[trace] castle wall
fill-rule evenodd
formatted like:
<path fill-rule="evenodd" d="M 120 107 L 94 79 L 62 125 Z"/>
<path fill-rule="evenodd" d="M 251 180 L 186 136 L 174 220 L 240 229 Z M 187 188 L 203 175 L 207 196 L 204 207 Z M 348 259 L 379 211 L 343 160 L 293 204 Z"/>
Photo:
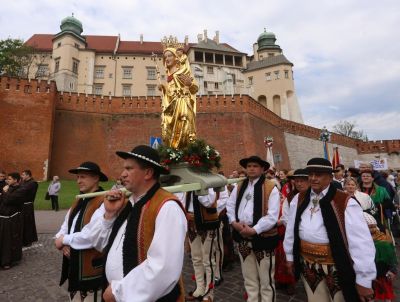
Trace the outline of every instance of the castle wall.
<path fill-rule="evenodd" d="M 92 160 L 102 164 L 102 168 L 112 179 L 118 177 L 121 171 L 122 161 L 115 154 L 115 150 L 130 150 L 137 144 L 149 144 L 150 136 L 160 137 L 160 99 L 140 97 L 130 98 L 102 98 L 91 96 L 64 93 L 59 95 L 57 101 L 57 109 L 54 133 L 52 175 L 58 175 L 62 178 L 72 178 L 67 170 L 86 160 Z M 222 156 L 222 170 L 229 174 L 232 170 L 240 168 L 238 161 L 245 156 L 256 154 L 265 158 L 265 151 L 263 140 L 265 136 L 270 135 L 276 137 L 275 150 L 281 153 L 283 158 L 282 166 L 288 167 L 289 163 L 282 131 L 277 126 L 267 122 L 262 117 L 269 112 L 265 108 L 251 100 L 248 96 L 220 97 L 211 96 L 198 98 L 197 107 L 197 132 L 199 138 L 203 138 L 210 144 L 217 148 Z M 270 120 L 277 122 L 276 117 L 273 113 Z M 254 111 L 252 115 L 247 111 Z"/>
<path fill-rule="evenodd" d="M 121 172 L 122 162 L 114 153 L 118 150 L 130 150 L 137 144 L 148 144 L 151 136 L 160 137 L 160 120 L 161 106 L 159 97 L 103 97 L 83 94 L 57 92 L 54 82 L 18 80 L 0 77 L 0 128 L 3 143 L 0 152 L 0 168 L 8 172 L 32 169 L 35 178 L 41 180 L 58 174 L 63 179 L 74 177 L 67 171 L 87 160 L 97 161 L 112 179 L 117 178 Z M 240 169 L 238 162 L 241 158 L 255 154 L 265 159 L 266 153 L 263 141 L 265 136 L 272 136 L 274 140 L 273 153 L 281 155 L 282 161 L 276 164 L 278 169 L 303 167 L 309 158 L 323 155 L 322 143 L 318 140 L 321 130 L 313 127 L 282 119 L 250 97 L 245 95 L 197 97 L 197 136 L 204 139 L 219 150 L 222 156 L 223 171 L 228 175 L 235 169 Z M 366 160 L 379 156 L 388 158 L 389 167 L 400 168 L 400 140 L 369 142 L 364 142 L 333 133 L 329 147 L 330 153 L 333 145 L 338 145 L 342 161 L 347 166 L 352 166 L 355 159 Z"/>
<path fill-rule="evenodd" d="M 45 81 L 39 81 L 33 80 L 29 82 L 12 78 L 0 77 L 0 129 L 1 137 L 0 160 L 0 169 L 10 172 L 21 171 L 25 169 L 30 169 L 37 180 L 47 179 L 48 175 L 48 166 L 51 161 L 51 152 L 52 134 L 54 118 L 56 88 L 54 82 L 49 84 Z"/>

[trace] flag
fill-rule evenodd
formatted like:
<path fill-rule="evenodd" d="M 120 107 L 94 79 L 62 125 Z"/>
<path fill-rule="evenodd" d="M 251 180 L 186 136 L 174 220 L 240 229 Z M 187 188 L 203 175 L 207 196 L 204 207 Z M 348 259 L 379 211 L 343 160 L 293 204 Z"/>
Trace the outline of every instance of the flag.
<path fill-rule="evenodd" d="M 323 141 L 324 154 L 324 158 L 330 161 L 330 157 L 328 147 L 328 143 L 325 141 Z"/>
<path fill-rule="evenodd" d="M 267 153 L 266 160 L 270 165 L 270 167 L 274 167 L 275 166 L 274 161 L 272 150 L 272 147 L 267 147 Z"/>
<path fill-rule="evenodd" d="M 336 168 L 340 163 L 340 158 L 338 150 L 338 147 L 334 147 L 333 149 L 333 153 L 332 164 L 333 169 L 337 169 Z"/>

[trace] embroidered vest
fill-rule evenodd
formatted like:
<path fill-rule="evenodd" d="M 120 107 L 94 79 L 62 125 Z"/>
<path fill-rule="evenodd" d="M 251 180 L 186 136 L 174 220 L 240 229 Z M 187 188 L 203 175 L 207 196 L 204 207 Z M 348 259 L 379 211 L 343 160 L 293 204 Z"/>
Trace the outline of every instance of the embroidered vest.
<path fill-rule="evenodd" d="M 186 195 L 186 205 L 185 207 L 187 212 L 191 200 L 192 198 L 194 214 L 194 219 L 196 230 L 213 230 L 218 229 L 220 225 L 220 221 L 219 216 L 217 210 L 217 201 L 220 195 L 217 191 L 213 204 L 209 208 L 202 205 L 198 199 L 198 196 L 193 192 L 188 192 Z M 190 219 L 193 216 L 188 215 Z"/>
<path fill-rule="evenodd" d="M 68 291 L 85 290 L 92 290 L 101 288 L 103 268 L 103 254 L 94 249 L 76 250 L 71 248 L 71 257 L 69 261 L 64 257 L 63 262 L 62 275 L 60 285 L 64 283 L 68 277 L 69 282 Z M 79 227 L 79 232 L 87 224 L 89 223 L 91 218 L 94 213 L 103 203 L 104 196 L 98 196 L 88 201 L 86 207 L 79 210 L 84 212 L 81 223 Z M 71 207 L 70 212 L 72 214 L 80 202 L 84 200 L 76 200 Z M 74 217 L 70 216 L 70 225 Z M 69 232 L 72 233 L 73 229 Z"/>
<path fill-rule="evenodd" d="M 345 225 L 345 212 L 348 202 L 351 197 L 342 191 L 331 186 L 324 198 L 320 200 L 320 204 L 321 212 L 327 232 L 329 243 L 333 258 L 338 275 L 338 281 L 346 302 L 352 302 L 359 301 L 358 293 L 355 286 L 356 282 L 356 275 L 353 267 L 353 263 L 349 251 Z M 294 236 L 295 240 L 293 249 L 295 272 L 296 278 L 299 278 L 301 270 L 300 257 L 300 240 L 298 231 L 302 212 L 306 209 L 309 199 L 310 190 L 300 193 L 299 198 L 295 224 L 294 228 L 295 232 Z"/>
<path fill-rule="evenodd" d="M 155 230 L 155 224 L 156 218 L 162 206 L 169 200 L 173 200 L 181 207 L 183 212 L 186 213 L 181 203 L 174 195 L 165 190 L 160 188 L 152 198 L 143 206 L 139 221 L 137 242 L 138 254 L 138 265 L 147 259 L 147 252 L 153 239 Z M 178 299 L 175 301 L 185 301 L 185 298 L 182 275 L 178 284 L 178 285 L 180 293 Z M 156 301 L 168 301 L 162 298 Z"/>
<path fill-rule="evenodd" d="M 274 250 L 278 244 L 279 239 L 277 226 L 276 225 L 270 229 L 255 236 L 251 239 L 252 243 L 253 249 L 258 251 L 265 250 Z M 260 218 L 268 214 L 268 204 L 270 195 L 275 186 L 275 182 L 267 179 L 265 179 L 261 189 L 261 213 L 254 213 L 253 216 L 253 226 L 258 222 L 254 218 L 258 215 Z M 237 188 L 238 196 L 236 203 L 235 212 L 235 216 L 238 217 L 238 212 L 239 206 L 237 204 L 241 202 L 240 198 L 239 193 L 242 187 L 242 183 L 240 183 Z M 233 230 L 233 239 L 238 242 L 244 240 L 236 230 Z M 254 205 L 253 212 L 254 210 L 256 201 L 254 201 Z"/>

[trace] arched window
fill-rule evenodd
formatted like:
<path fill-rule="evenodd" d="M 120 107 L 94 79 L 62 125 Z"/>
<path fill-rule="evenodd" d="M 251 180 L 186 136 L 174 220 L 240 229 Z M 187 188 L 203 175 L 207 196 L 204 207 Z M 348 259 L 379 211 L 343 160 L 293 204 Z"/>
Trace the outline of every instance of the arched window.
<path fill-rule="evenodd" d="M 258 98 L 258 102 L 264 106 L 266 107 L 267 105 L 267 99 L 265 95 L 260 95 Z"/>
<path fill-rule="evenodd" d="M 273 112 L 279 116 L 281 116 L 281 100 L 279 95 L 274 95 L 273 98 Z"/>

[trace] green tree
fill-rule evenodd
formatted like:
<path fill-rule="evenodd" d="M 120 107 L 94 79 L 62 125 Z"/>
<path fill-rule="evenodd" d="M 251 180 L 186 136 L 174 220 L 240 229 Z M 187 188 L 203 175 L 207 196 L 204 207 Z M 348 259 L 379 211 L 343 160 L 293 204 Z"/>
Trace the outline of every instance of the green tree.
<path fill-rule="evenodd" d="M 343 121 L 339 121 L 338 123 L 333 126 L 333 132 L 346 136 L 357 139 L 360 139 L 366 141 L 368 140 L 367 134 L 362 130 L 356 130 L 356 122 Z"/>
<path fill-rule="evenodd" d="M 0 40 L 0 75 L 5 75 L 15 77 L 27 78 L 30 70 L 33 64 L 35 51 L 34 47 L 28 46 L 24 44 L 23 40 L 9 38 L 5 40 Z"/>

